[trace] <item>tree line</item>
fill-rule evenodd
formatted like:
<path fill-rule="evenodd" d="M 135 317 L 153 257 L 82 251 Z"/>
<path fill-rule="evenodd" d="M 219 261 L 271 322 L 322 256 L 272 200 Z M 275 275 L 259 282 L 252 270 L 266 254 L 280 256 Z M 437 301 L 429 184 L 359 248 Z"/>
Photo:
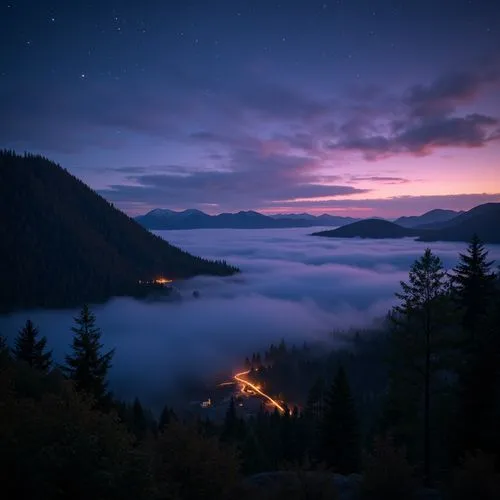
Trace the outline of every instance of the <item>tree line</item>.
<path fill-rule="evenodd" d="M 261 409 L 252 417 L 244 419 L 235 400 L 231 400 L 222 424 L 202 418 L 186 420 L 167 405 L 158 419 L 136 399 L 132 404 L 116 400 L 109 390 L 107 378 L 115 351 L 104 351 L 94 313 L 85 305 L 75 320 L 71 350 L 61 365 L 55 365 L 46 340 L 29 319 L 9 348 L 2 338 L 0 345 L 0 456 L 5 466 L 0 469 L 3 488 L 25 498 L 236 498 L 337 498 L 326 482 L 316 483 L 333 472 L 345 475 L 360 473 L 359 498 L 410 498 L 420 485 L 435 487 L 452 499 L 478 498 L 494 500 L 500 493 L 500 293 L 499 278 L 482 243 L 475 237 L 451 273 L 445 272 L 441 260 L 429 249 L 413 264 L 397 295 L 398 301 L 378 330 L 352 337 L 348 348 L 318 352 L 313 346 L 289 347 L 283 342 L 245 360 L 248 370 L 273 394 L 284 393 L 284 400 L 297 402 L 283 412 Z M 256 492 L 244 479 L 258 472 L 287 471 L 301 480 L 292 487 L 289 479 L 280 491 L 267 487 Z"/>
<path fill-rule="evenodd" d="M 59 165 L 41 156 L 29 154 L 19 155 L 11 151 L 0 150 L 0 212 L 2 216 L 2 237 L 0 241 L 0 272 L 2 279 L 0 290 L 0 312 L 41 307 L 63 307 L 80 306 L 85 302 L 103 302 L 113 296 L 136 296 L 148 293 L 147 288 L 138 284 L 139 280 L 147 281 L 162 276 L 172 279 L 182 279 L 200 275 L 228 276 L 240 271 L 224 261 L 213 261 L 192 255 L 172 245 L 145 229 Z"/>

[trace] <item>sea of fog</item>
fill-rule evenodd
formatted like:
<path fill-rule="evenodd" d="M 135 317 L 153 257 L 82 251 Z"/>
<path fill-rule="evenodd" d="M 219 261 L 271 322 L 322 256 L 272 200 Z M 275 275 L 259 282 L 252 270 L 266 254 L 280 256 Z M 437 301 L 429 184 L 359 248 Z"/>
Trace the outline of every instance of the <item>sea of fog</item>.
<path fill-rule="evenodd" d="M 104 346 L 116 349 L 111 376 L 111 386 L 117 395 L 128 399 L 139 393 L 144 402 L 156 408 L 163 403 L 169 390 L 185 375 L 207 378 L 239 368 L 245 356 L 283 338 L 291 342 L 333 340 L 332 331 L 367 326 L 385 314 L 394 303 L 400 280 L 406 279 L 410 265 L 429 246 L 441 257 L 447 269 L 453 267 L 465 245 L 453 243 L 419 243 L 410 239 L 390 240 L 336 240 L 309 236 L 311 228 L 270 230 L 206 230 L 157 231 L 158 235 L 190 252 L 209 258 L 223 259 L 240 267 L 243 274 L 229 278 L 200 277 L 176 284 L 184 299 L 178 302 L 150 302 L 119 298 L 93 308 L 102 331 Z M 56 360 L 62 361 L 71 341 L 71 325 L 77 310 L 37 310 L 20 312 L 0 318 L 0 332 L 11 340 L 27 318 L 32 319 L 48 339 Z M 489 247 L 492 259 L 500 260 L 500 245 Z M 199 290 L 200 298 L 193 298 L 193 290 Z"/>

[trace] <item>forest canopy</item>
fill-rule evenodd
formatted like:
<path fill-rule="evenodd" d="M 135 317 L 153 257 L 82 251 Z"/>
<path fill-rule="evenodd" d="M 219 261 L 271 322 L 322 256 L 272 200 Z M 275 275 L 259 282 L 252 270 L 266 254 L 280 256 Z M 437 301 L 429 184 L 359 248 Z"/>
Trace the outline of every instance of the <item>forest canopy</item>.
<path fill-rule="evenodd" d="M 200 274 L 226 276 L 236 273 L 238 269 L 223 262 L 216 262 L 194 256 L 166 242 L 145 229 L 60 166 L 41 156 L 27 154 L 19 155 L 9 151 L 0 151 L 0 212 L 2 216 L 2 236 L 0 240 L 0 273 L 2 277 L 0 292 L 0 311 L 37 307 L 75 306 L 87 301 L 92 302 L 102 301 L 112 296 L 135 294 L 139 291 L 137 285 L 139 280 L 149 280 L 162 276 L 172 279 L 189 278 Z"/>

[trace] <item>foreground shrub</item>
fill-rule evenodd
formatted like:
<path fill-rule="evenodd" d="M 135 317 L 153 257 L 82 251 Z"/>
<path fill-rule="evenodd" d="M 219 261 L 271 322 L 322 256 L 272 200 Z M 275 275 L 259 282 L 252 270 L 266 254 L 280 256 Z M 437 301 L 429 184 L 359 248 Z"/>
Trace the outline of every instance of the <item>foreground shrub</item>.
<path fill-rule="evenodd" d="M 413 477 L 413 467 L 408 463 L 404 449 L 398 448 L 390 437 L 376 438 L 374 443 L 373 452 L 365 457 L 364 477 L 362 489 L 363 494 L 363 498 L 378 500 L 398 500 L 411 498 L 416 488 L 416 483 Z"/>
<path fill-rule="evenodd" d="M 231 448 L 224 445 L 215 437 L 208 437 L 200 434 L 197 428 L 177 422 L 171 422 L 160 435 L 155 445 L 154 456 L 154 476 L 158 491 L 158 498 L 179 498 L 183 500 L 221 499 L 233 499 L 235 490 L 240 485 L 239 464 L 235 451 Z"/>
<path fill-rule="evenodd" d="M 75 499 L 133 499 L 150 498 L 151 488 L 147 459 L 133 445 L 133 440 L 114 414 L 104 414 L 93 409 L 92 402 L 84 399 L 76 393 L 70 383 L 66 383 L 59 394 L 45 394 L 37 400 L 25 397 L 19 398 L 12 392 L 3 395 L 0 401 L 0 478 L 5 498 L 35 498 L 40 500 Z"/>
<path fill-rule="evenodd" d="M 473 454 L 467 454 L 460 467 L 455 470 L 452 476 L 450 492 L 450 496 L 452 500 L 496 500 L 500 499 L 500 474 L 495 469 L 495 461 L 494 456 L 478 451 Z"/>
<path fill-rule="evenodd" d="M 252 477 L 247 482 L 247 486 L 241 499 L 248 500 L 252 499 L 265 500 L 337 500 L 339 496 L 334 480 L 334 476 L 331 472 L 305 471 L 296 470 L 292 471 L 284 471 L 258 474 Z"/>

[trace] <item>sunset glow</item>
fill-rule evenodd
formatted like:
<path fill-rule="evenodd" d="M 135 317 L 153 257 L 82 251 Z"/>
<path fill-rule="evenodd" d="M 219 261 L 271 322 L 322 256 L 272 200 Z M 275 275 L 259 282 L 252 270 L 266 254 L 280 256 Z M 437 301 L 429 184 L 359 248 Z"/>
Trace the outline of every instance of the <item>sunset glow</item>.
<path fill-rule="evenodd" d="M 493 2 L 410 2 L 390 7 L 383 2 L 265 2 L 247 3 L 221 2 L 218 10 L 208 2 L 194 2 L 187 7 L 158 3 L 143 11 L 129 1 L 112 11 L 83 6 L 75 16 L 70 8 L 53 23 L 41 4 L 34 7 L 33 23 L 26 27 L 23 9 L 11 8 L 1 12 L 12 55 L 3 59 L 0 101 L 5 126 L 0 127 L 0 138 L 4 147 L 41 153 L 59 162 L 128 214 L 137 216 L 155 208 L 198 209 L 211 214 L 255 209 L 267 214 L 303 212 L 358 216 L 396 216 L 422 213 L 435 207 L 464 210 L 485 202 L 500 201 L 500 32 L 493 21 L 498 15 Z M 68 39 L 61 27 L 79 25 L 75 38 Z M 25 84 L 36 72 L 37 86 Z"/>

